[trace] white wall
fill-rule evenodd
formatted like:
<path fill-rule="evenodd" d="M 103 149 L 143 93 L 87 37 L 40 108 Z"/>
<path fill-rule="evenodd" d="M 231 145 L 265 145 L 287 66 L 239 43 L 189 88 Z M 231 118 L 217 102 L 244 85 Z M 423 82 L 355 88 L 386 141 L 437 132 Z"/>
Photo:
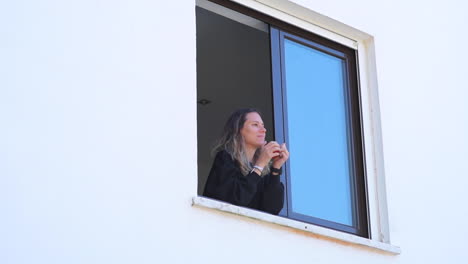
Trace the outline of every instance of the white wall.
<path fill-rule="evenodd" d="M 467 235 L 468 208 L 464 203 L 467 199 L 468 116 L 466 75 L 468 56 L 464 48 L 468 40 L 465 29 L 468 25 L 465 1 L 454 1 L 294 1 L 325 15 L 375 36 L 391 235 L 392 243 L 402 247 L 403 254 L 394 256 L 319 238 L 281 227 L 191 206 L 190 200 L 197 190 L 196 159 L 196 83 L 194 1 L 44 1 L 2 1 L 0 7 L 0 263 L 218 263 L 221 258 L 224 263 L 459 263 L 468 257 Z"/>
<path fill-rule="evenodd" d="M 468 236 L 468 208 L 465 204 L 468 195 L 465 189 L 468 184 L 468 104 L 467 65 L 468 54 L 463 51 L 468 39 L 466 32 L 468 18 L 464 12 L 468 6 L 465 1 L 388 1 L 384 2 L 362 1 L 342 1 L 343 7 L 339 8 L 324 1 L 309 1 L 308 7 L 374 35 L 375 39 L 382 122 L 388 198 L 392 243 L 401 246 L 403 254 L 397 259 L 405 263 L 425 262 L 430 263 L 462 263 L 468 256 L 468 245 L 463 239 Z"/>
<path fill-rule="evenodd" d="M 188 215 L 192 211 L 189 200 L 196 187 L 195 23 L 194 3 L 178 1 L 2 1 L 0 7 L 1 57 L 0 84 L 0 263 L 161 263 L 165 257 L 178 257 L 182 244 L 177 232 L 186 230 Z"/>

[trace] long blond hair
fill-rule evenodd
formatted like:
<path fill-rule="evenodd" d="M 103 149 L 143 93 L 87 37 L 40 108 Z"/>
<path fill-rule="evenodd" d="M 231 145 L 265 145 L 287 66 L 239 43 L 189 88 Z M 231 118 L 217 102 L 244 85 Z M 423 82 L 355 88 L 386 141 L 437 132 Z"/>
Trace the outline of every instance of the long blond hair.
<path fill-rule="evenodd" d="M 245 109 L 240 109 L 232 113 L 225 124 L 224 129 L 222 135 L 218 140 L 213 149 L 214 154 L 224 150 L 225 151 L 230 154 L 231 158 L 236 162 L 244 176 L 249 174 L 258 158 L 260 153 L 260 148 L 256 150 L 251 164 L 246 154 L 245 149 L 245 141 L 243 137 L 240 132 L 246 122 L 246 118 L 247 114 L 254 112 L 261 115 L 259 111 L 253 108 L 243 108 Z M 265 175 L 269 173 L 269 166 L 266 166 L 263 171 L 261 175 Z"/>

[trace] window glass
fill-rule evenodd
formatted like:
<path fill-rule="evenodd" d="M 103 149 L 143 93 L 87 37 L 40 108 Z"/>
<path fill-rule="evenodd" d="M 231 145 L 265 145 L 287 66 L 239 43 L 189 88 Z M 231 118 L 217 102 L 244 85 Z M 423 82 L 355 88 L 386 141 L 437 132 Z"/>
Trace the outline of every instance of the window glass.
<path fill-rule="evenodd" d="M 350 185 L 350 166 L 348 140 L 348 132 L 346 110 L 345 79 L 346 81 L 345 64 L 343 59 L 289 39 L 284 38 L 284 56 L 288 135 L 289 147 L 292 154 L 290 161 L 290 182 L 292 212 L 301 214 L 353 226 L 353 210 Z"/>

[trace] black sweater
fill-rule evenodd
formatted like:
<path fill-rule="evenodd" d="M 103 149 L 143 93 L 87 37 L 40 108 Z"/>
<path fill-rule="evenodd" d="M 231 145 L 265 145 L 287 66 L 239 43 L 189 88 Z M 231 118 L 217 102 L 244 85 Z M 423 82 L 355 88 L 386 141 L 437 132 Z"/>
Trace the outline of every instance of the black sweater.
<path fill-rule="evenodd" d="M 219 151 L 216 156 L 205 186 L 204 196 L 227 202 L 236 205 L 248 207 L 254 209 L 264 211 L 273 214 L 278 214 L 281 210 L 283 206 L 284 196 L 284 187 L 279 178 L 279 175 L 272 175 L 271 173 L 262 177 L 255 172 L 251 172 L 245 177 L 241 172 L 237 164 L 226 151 Z"/>

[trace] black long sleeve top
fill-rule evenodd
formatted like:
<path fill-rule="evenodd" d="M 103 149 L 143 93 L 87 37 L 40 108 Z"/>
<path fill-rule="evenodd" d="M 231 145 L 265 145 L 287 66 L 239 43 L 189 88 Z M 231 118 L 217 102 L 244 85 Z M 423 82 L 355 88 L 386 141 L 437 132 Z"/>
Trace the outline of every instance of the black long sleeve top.
<path fill-rule="evenodd" d="M 227 202 L 236 205 L 243 206 L 277 215 L 282 210 L 284 199 L 284 187 L 280 180 L 279 175 L 268 174 L 262 177 L 255 172 L 251 172 L 247 175 L 243 175 L 236 161 L 225 151 L 221 151 L 217 153 L 207 180 L 204 191 L 204 196 Z"/>

